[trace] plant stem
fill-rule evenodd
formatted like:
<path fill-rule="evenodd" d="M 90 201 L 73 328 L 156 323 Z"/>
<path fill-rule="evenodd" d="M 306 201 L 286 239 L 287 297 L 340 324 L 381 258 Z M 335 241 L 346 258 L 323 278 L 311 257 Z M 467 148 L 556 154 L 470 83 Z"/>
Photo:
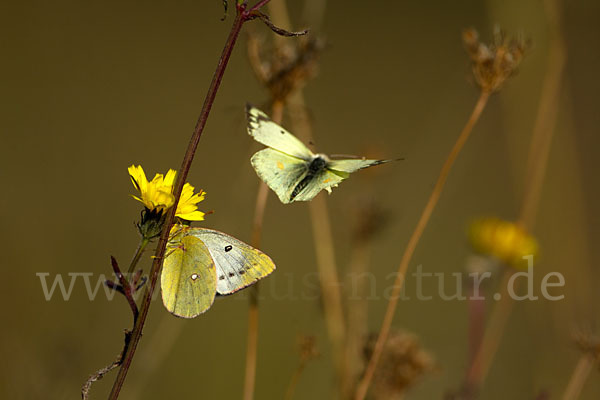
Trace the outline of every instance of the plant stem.
<path fill-rule="evenodd" d="M 499 286 L 501 295 L 500 299 L 494 308 L 492 315 L 489 319 L 483 338 L 474 355 L 465 383 L 469 393 L 475 393 L 481 385 L 490 367 L 501 341 L 501 338 L 513 307 L 514 303 L 513 299 L 508 293 L 508 283 L 513 273 L 512 268 L 506 268 Z"/>
<path fill-rule="evenodd" d="M 321 289 L 325 323 L 332 348 L 333 360 L 336 371 L 340 396 L 344 389 L 344 380 L 346 376 L 345 350 L 346 338 L 346 332 L 340 282 L 337 271 L 334 247 L 329 214 L 325 197 L 321 194 L 308 203 L 313 233 L 313 239 L 316 255 L 318 273 Z M 306 142 L 310 142 L 313 136 L 306 112 L 305 103 L 302 89 L 298 89 L 291 95 L 290 102 L 301 111 L 292 114 L 291 123 L 295 133 Z M 291 29 L 291 24 L 285 0 L 269 4 L 272 20 L 285 29 Z M 321 0 L 321 4 L 323 8 L 326 0 Z M 275 39 L 281 41 L 280 36 Z"/>
<path fill-rule="evenodd" d="M 249 301 L 248 322 L 247 345 L 244 386 L 243 399 L 250 400 L 254 399 L 257 356 L 259 315 L 258 311 L 259 291 L 259 281 L 254 286 L 250 288 Z M 268 195 L 268 187 L 261 179 L 259 186 L 257 195 L 251 240 L 251 245 L 256 248 L 260 247 L 266 203 Z M 272 107 L 271 119 L 276 123 L 281 124 L 283 112 L 283 102 L 275 101 Z"/>
<path fill-rule="evenodd" d="M 143 236 L 130 263 L 127 274 L 126 279 L 133 279 L 134 272 L 135 268 L 137 265 L 147 246 L 149 244 L 150 240 L 144 237 Z M 129 282 L 132 283 L 132 281 Z"/>
<path fill-rule="evenodd" d="M 337 271 L 332 233 L 326 198 L 322 194 L 312 200 L 309 205 L 318 270 L 326 324 L 332 346 L 333 359 L 337 374 L 338 383 L 341 392 L 346 369 L 345 356 L 346 334 L 341 291 L 341 283 Z"/>
<path fill-rule="evenodd" d="M 257 356 L 259 315 L 258 311 L 259 281 L 250 289 L 249 298 L 248 323 L 246 357 L 243 398 L 245 400 L 250 400 L 254 399 L 256 371 Z"/>
<path fill-rule="evenodd" d="M 560 100 L 559 96 L 563 72 L 567 57 L 566 50 L 561 28 L 559 0 L 546 0 L 544 3 L 550 29 L 550 49 L 548 57 L 548 67 L 543 83 L 537 115 L 532 135 L 527 165 L 527 172 L 525 184 L 525 192 L 520 212 L 519 221 L 524 228 L 529 230 L 533 227 L 541 193 L 542 186 L 545 174 L 556 122 Z"/>
<path fill-rule="evenodd" d="M 292 400 L 296 388 L 299 380 L 306 365 L 307 361 L 303 359 L 301 359 L 299 364 L 291 379 L 285 394 L 284 400 Z"/>
<path fill-rule="evenodd" d="M 138 314 L 138 310 L 136 302 L 134 296 L 134 291 L 137 284 L 134 277 L 132 277 L 132 282 L 130 283 L 126 276 L 124 276 L 120 270 L 118 263 L 114 257 L 111 257 L 111 262 L 115 275 L 117 276 L 122 293 L 125 297 L 132 311 L 133 319 L 134 324 L 137 318 Z M 107 280 L 106 285 L 112 286 Z"/>
<path fill-rule="evenodd" d="M 582 390 L 584 384 L 593 368 L 595 361 L 594 357 L 588 353 L 584 353 L 580 358 L 572 374 L 564 394 L 563 396 L 563 400 L 574 400 L 578 399 Z"/>
<path fill-rule="evenodd" d="M 562 34 L 560 17 L 559 0 L 546 0 L 544 4 L 550 30 L 550 48 L 548 58 L 548 67 L 544 79 L 537 113 L 532 135 L 527 164 L 527 170 L 525 182 L 525 189 L 518 222 L 524 229 L 529 231 L 534 227 L 536 213 L 540 199 L 542 186 L 547 166 L 559 105 L 559 96 L 562 78 L 567 56 L 566 48 Z M 508 319 L 512 308 L 512 298 L 503 298 L 489 319 L 484 337 L 467 377 L 467 384 L 474 390 L 478 390 L 483 383 L 494 359 Z M 512 273 L 508 269 L 505 273 L 505 278 Z"/>
<path fill-rule="evenodd" d="M 104 367 L 92 374 L 84 384 L 81 390 L 82 398 L 84 400 L 88 400 L 91 387 L 93 383 L 101 379 L 109 372 L 116 368 L 121 364 L 122 354 L 119 354 L 115 360 L 110 364 Z"/>
<path fill-rule="evenodd" d="M 478 120 L 489 99 L 490 93 L 486 91 L 482 91 L 468 120 L 448 156 L 441 170 L 432 192 L 416 226 L 410 238 L 401 260 L 391 296 L 387 307 L 382 325 L 370 360 L 366 368 L 365 373 L 357 388 L 355 399 L 360 400 L 365 398 L 383 349 L 384 345 L 387 340 L 402 288 L 410 260 L 436 206 L 452 167 L 456 159 L 470 135 L 475 124 Z"/>
<path fill-rule="evenodd" d="M 485 300 L 481 293 L 481 288 L 477 287 L 478 298 L 475 298 L 475 290 L 473 282 L 469 282 L 468 297 L 467 301 L 468 303 L 468 314 L 469 320 L 468 327 L 469 325 L 468 333 L 469 341 L 468 339 L 469 347 L 468 356 L 469 364 L 472 364 L 475 358 L 483 337 L 485 324 L 486 306 Z"/>
<path fill-rule="evenodd" d="M 342 302 L 341 283 L 338 276 L 330 220 L 326 200 L 322 193 L 309 202 L 308 206 L 310 214 L 320 287 L 321 291 L 325 322 L 330 342 L 332 346 L 332 356 L 340 393 L 342 392 L 343 379 L 346 375 L 345 351 L 346 337 L 346 332 Z M 300 88 L 292 97 L 291 101 L 300 111 L 292 115 L 291 122 L 295 133 L 306 142 L 312 142 L 312 133 L 309 118 L 306 114 L 306 108 L 302 92 Z"/>
<path fill-rule="evenodd" d="M 247 12 L 250 13 L 254 11 L 258 10 L 262 7 L 266 5 L 271 0 L 262 0 L 258 2 L 253 6 L 252 5 L 251 9 Z"/>
<path fill-rule="evenodd" d="M 363 348 L 364 341 L 367 336 L 368 324 L 368 299 L 370 295 L 368 286 L 368 274 L 372 248 L 372 239 L 368 237 L 359 237 L 353 244 L 350 256 L 350 263 L 346 281 L 351 291 L 351 296 L 347 297 L 346 304 L 347 321 L 345 359 L 346 365 L 341 383 L 341 399 L 351 399 L 354 383 L 361 372 L 363 365 Z"/>
<path fill-rule="evenodd" d="M 217 92 L 233 49 L 243 24 L 248 20 L 249 14 L 244 3 L 238 3 L 236 9 L 237 13 L 210 85 L 199 117 L 181 165 L 173 191 L 174 204 L 178 204 L 182 189 L 190 168 L 201 136 L 205 126 Z M 122 363 L 109 396 L 110 400 L 117 399 L 126 377 L 142 333 L 143 327 L 146 320 L 162 263 L 171 226 L 173 222 L 177 206 L 173 206 L 167 212 L 165 223 L 158 242 L 153 263 L 150 272 L 150 281 L 145 290 L 139 315 L 135 322 L 124 352 Z"/>
<path fill-rule="evenodd" d="M 173 323 L 173 316 L 169 313 L 161 313 L 160 320 L 155 328 L 152 329 L 151 335 L 147 335 L 145 344 L 152 352 L 141 352 L 137 357 L 136 379 L 128 382 L 127 395 L 128 400 L 135 400 L 144 398 L 145 390 L 150 380 L 155 379 L 156 372 L 162 366 L 171 353 L 181 334 L 186 325 L 185 323 Z"/>

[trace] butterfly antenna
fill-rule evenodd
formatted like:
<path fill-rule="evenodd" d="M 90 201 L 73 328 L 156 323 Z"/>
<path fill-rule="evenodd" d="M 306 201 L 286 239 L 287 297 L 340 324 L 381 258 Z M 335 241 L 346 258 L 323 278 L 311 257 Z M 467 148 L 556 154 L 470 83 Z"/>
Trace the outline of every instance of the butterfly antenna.
<path fill-rule="evenodd" d="M 331 157 L 329 158 L 342 158 L 349 159 L 347 158 L 354 159 L 359 159 L 364 158 L 355 155 L 341 154 L 333 154 L 329 156 Z"/>

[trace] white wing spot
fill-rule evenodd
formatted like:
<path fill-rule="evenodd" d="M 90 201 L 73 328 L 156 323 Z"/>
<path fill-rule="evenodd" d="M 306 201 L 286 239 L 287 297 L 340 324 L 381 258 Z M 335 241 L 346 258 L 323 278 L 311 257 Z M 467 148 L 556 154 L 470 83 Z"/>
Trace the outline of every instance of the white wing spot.
<path fill-rule="evenodd" d="M 195 281 L 195 280 L 199 278 L 198 274 L 195 274 L 195 273 L 191 275 L 191 279 Z"/>

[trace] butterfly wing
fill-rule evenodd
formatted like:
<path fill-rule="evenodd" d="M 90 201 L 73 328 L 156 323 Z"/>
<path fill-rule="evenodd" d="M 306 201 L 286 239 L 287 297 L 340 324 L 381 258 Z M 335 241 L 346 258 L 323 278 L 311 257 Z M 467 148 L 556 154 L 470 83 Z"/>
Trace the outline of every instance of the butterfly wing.
<path fill-rule="evenodd" d="M 389 162 L 394 160 L 382 160 L 360 159 L 342 159 L 340 160 L 332 160 L 328 163 L 327 168 L 335 171 L 339 171 L 349 173 L 355 172 L 355 171 L 373 166 L 378 165 Z"/>
<path fill-rule="evenodd" d="M 310 160 L 314 155 L 302 142 L 289 132 L 274 122 L 264 113 L 255 107 L 247 106 L 246 110 L 248 125 L 248 133 L 257 141 L 269 147 L 289 155 L 305 160 Z"/>
<path fill-rule="evenodd" d="M 270 148 L 266 148 L 254 154 L 251 159 L 251 163 L 258 175 L 277 195 L 282 203 L 286 204 L 290 202 L 290 197 L 293 190 L 306 174 L 308 162 L 299 158 L 293 157 L 276 150 Z"/>
<path fill-rule="evenodd" d="M 202 241 L 192 236 L 183 236 L 179 235 L 170 240 L 161 273 L 161 288 L 163 303 L 166 309 L 176 316 L 186 318 L 193 318 L 209 309 L 213 303 L 217 287 L 217 281 L 215 267 L 209 251 Z"/>
<path fill-rule="evenodd" d="M 349 176 L 349 174 L 344 172 L 338 172 L 325 169 L 312 177 L 304 189 L 297 194 L 293 201 L 311 201 L 320 191 L 324 189 L 331 193 L 331 189 L 338 186 L 338 184 Z"/>
<path fill-rule="evenodd" d="M 224 295 L 230 294 L 235 292 L 254 283 L 260 279 L 268 275 L 276 268 L 274 263 L 267 255 L 256 249 L 233 237 L 221 232 L 209 229 L 199 228 L 190 228 L 186 233 L 200 240 L 206 245 L 214 261 L 216 268 L 217 285 L 216 288 L 217 293 Z"/>

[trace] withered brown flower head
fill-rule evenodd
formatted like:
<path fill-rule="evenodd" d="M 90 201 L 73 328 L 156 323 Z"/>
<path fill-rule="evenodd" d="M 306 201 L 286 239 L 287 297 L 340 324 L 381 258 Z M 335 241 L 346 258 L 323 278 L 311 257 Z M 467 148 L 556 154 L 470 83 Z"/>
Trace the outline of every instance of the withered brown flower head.
<path fill-rule="evenodd" d="M 390 216 L 388 212 L 382 209 L 380 205 L 371 197 L 366 196 L 359 199 L 356 205 L 356 212 L 353 213 L 355 220 L 353 233 L 355 241 L 360 243 L 372 240 L 376 235 L 382 231 L 390 220 Z"/>
<path fill-rule="evenodd" d="M 391 333 L 384 347 L 379 365 L 373 379 L 372 390 L 373 398 L 390 400 L 403 398 L 407 389 L 414 385 L 423 374 L 433 371 L 435 364 L 432 355 L 422 348 L 417 337 L 413 334 L 401 331 Z M 365 360 L 370 360 L 378 335 L 372 333 L 367 340 L 364 349 Z"/>
<path fill-rule="evenodd" d="M 576 344 L 582 352 L 589 354 L 598 361 L 600 361 L 600 337 L 593 333 L 591 329 L 587 329 L 579 331 L 574 334 L 574 339 Z"/>
<path fill-rule="evenodd" d="M 517 70 L 520 63 L 529 47 L 529 43 L 521 38 L 513 38 L 509 39 L 504 32 L 497 28 L 494 30 L 494 42 L 489 45 L 480 42 L 478 34 L 474 29 L 468 29 L 463 32 L 463 40 L 466 50 L 470 57 L 472 62 L 472 69 L 475 80 L 482 90 L 491 93 L 499 90 L 508 78 L 512 76 Z"/>
<path fill-rule="evenodd" d="M 272 99 L 278 101 L 285 101 L 292 92 L 303 87 L 307 81 L 314 77 L 317 71 L 318 58 L 324 46 L 324 41 L 313 36 L 306 36 L 270 51 L 265 51 L 263 42 L 251 35 L 248 42 L 248 55 L 254 71 L 259 81 L 268 88 Z M 270 54 L 270 59 L 264 59 L 264 54 Z"/>
<path fill-rule="evenodd" d="M 309 361 L 313 359 L 318 357 L 320 354 L 317 346 L 316 337 L 311 335 L 303 335 L 298 338 L 298 344 L 300 355 L 301 360 L 305 361 Z"/>

